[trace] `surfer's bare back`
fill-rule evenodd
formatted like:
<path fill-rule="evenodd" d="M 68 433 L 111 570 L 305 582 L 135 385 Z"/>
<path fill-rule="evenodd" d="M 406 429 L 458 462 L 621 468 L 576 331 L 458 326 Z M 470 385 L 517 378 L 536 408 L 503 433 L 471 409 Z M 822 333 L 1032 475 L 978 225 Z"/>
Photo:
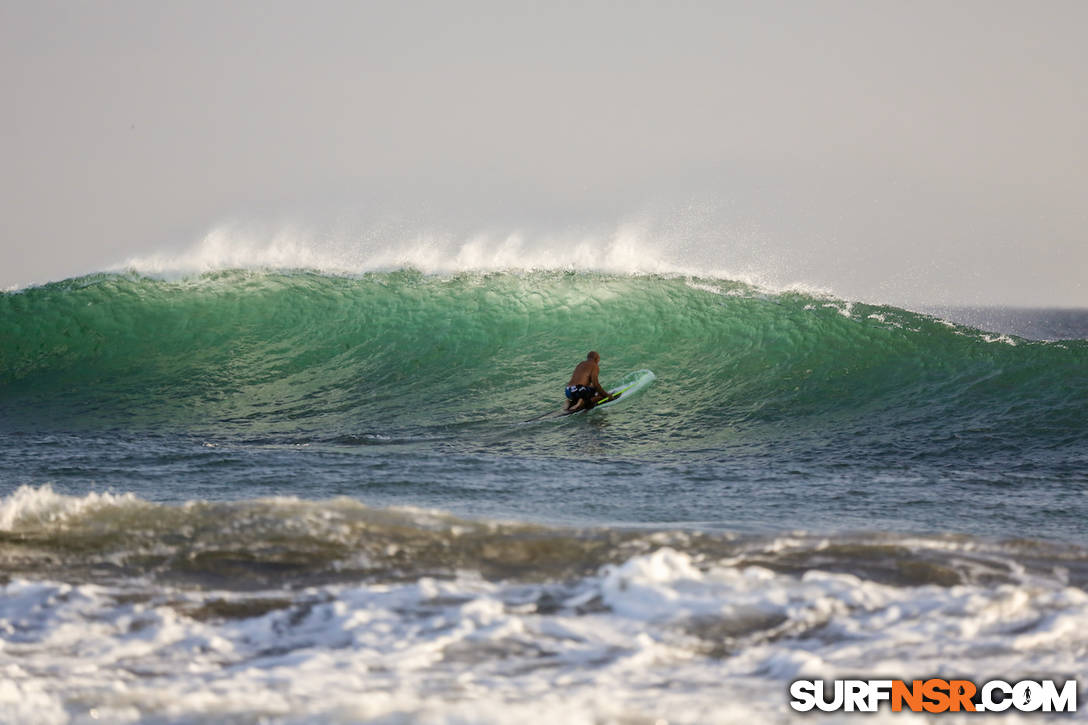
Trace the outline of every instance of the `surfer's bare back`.
<path fill-rule="evenodd" d="M 583 408 L 587 409 L 591 408 L 601 400 L 609 396 L 608 392 L 601 386 L 598 379 L 600 355 L 595 351 L 590 351 L 587 355 L 586 359 L 577 365 L 564 391 L 568 401 L 565 405 L 564 412 L 573 412 Z"/>

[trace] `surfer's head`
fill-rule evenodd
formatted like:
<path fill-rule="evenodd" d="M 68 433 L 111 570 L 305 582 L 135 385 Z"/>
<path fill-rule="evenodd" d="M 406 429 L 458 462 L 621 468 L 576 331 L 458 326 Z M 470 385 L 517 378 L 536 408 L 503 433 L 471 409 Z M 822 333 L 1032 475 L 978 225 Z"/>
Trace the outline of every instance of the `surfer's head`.
<path fill-rule="evenodd" d="M 587 355 L 587 360 L 591 360 L 595 362 L 599 362 L 600 356 L 598 352 L 594 351 L 590 351 Z"/>

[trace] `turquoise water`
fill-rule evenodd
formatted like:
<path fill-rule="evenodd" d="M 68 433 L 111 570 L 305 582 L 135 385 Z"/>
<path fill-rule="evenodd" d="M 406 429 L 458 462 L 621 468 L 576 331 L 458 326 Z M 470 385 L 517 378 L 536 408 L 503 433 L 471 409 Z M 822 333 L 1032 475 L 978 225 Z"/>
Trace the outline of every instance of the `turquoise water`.
<path fill-rule="evenodd" d="M 548 522 L 673 523 L 741 529 L 890 527 L 902 531 L 951 531 L 1078 540 L 1083 543 L 1088 439 L 1088 341 L 1041 342 L 989 333 L 912 312 L 795 294 L 769 295 L 726 281 L 567 274 L 426 276 L 405 272 L 349 277 L 236 271 L 171 282 L 115 274 L 83 278 L 0 296 L 0 431 L 15 438 L 3 465 L 7 485 L 52 483 L 66 490 L 122 486 L 152 500 L 184 500 L 213 486 L 220 497 L 241 498 L 271 494 L 344 495 L 533 519 Z M 568 372 L 590 346 L 602 352 L 602 379 L 610 386 L 635 369 L 652 368 L 659 379 L 634 401 L 577 420 L 524 422 L 559 406 Z"/>

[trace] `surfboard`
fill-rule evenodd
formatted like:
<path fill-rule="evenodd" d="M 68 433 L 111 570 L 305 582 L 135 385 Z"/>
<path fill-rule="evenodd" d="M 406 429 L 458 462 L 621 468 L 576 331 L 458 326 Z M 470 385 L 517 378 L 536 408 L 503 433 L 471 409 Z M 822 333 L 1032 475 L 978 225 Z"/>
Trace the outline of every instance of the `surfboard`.
<path fill-rule="evenodd" d="M 628 400 L 655 380 L 656 376 L 651 370 L 643 369 L 626 374 L 615 387 L 608 390 L 609 396 L 596 404 L 593 408 L 570 411 L 560 411 L 558 415 L 563 416 L 575 415 L 616 405 Z"/>

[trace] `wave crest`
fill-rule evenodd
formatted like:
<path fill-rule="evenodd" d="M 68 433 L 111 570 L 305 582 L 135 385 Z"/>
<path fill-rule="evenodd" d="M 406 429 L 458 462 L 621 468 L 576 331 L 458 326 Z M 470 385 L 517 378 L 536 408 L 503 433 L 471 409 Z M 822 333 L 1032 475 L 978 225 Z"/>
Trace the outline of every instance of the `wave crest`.
<path fill-rule="evenodd" d="M 0 531 L 15 531 L 28 528 L 36 528 L 46 525 L 57 525 L 92 512 L 119 507 L 138 505 L 140 501 L 132 493 L 118 494 L 92 492 L 82 496 L 71 496 L 55 492 L 50 484 L 39 487 L 24 485 L 19 487 L 10 495 L 0 500 Z"/>
<path fill-rule="evenodd" d="M 815 287 L 756 270 L 749 266 L 727 268 L 699 253 L 686 241 L 645 221 L 624 222 L 610 230 L 574 230 L 561 233 L 536 233 L 524 230 L 482 231 L 460 234 L 440 230 L 378 227 L 358 236 L 323 235 L 294 225 L 269 229 L 241 224 L 228 224 L 217 227 L 187 249 L 132 257 L 114 267 L 113 271 L 177 278 L 227 270 L 312 270 L 324 273 L 353 275 L 411 269 L 427 274 L 453 274 L 503 272 L 591 272 L 616 275 L 658 275 L 695 276 L 737 281 L 769 291 L 822 291 Z"/>

